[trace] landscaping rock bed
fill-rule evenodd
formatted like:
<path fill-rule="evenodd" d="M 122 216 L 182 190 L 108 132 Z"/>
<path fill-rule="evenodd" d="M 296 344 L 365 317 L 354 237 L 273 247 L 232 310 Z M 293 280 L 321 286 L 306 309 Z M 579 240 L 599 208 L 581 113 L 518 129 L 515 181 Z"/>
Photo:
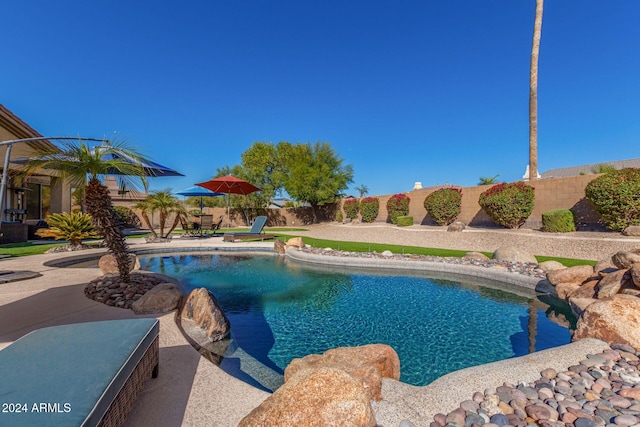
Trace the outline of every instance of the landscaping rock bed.
<path fill-rule="evenodd" d="M 130 283 L 121 282 L 118 275 L 108 275 L 102 276 L 88 283 L 85 288 L 85 294 L 88 298 L 107 305 L 121 308 L 130 309 L 133 303 L 142 297 L 148 291 L 160 283 L 167 282 L 167 279 L 154 274 L 130 273 Z"/>

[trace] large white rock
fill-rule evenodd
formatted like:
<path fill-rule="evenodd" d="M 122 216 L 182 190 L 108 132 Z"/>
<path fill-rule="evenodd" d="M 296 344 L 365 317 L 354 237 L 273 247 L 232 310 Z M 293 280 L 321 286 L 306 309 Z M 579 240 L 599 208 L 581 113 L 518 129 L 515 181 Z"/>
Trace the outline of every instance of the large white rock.
<path fill-rule="evenodd" d="M 525 263 L 530 263 L 537 264 L 537 259 L 531 254 L 525 251 L 515 247 L 509 246 L 504 246 L 497 249 L 493 254 L 492 258 L 499 261 L 503 261 Z"/>

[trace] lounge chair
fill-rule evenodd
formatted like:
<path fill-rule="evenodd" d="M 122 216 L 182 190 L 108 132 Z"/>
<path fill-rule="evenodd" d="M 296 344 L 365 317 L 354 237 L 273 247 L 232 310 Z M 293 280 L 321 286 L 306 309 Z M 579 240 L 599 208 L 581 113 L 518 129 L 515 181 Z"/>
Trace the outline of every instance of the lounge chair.
<path fill-rule="evenodd" d="M 189 223 L 184 216 L 180 215 L 179 220 L 180 218 L 180 223 L 182 228 L 185 232 L 185 236 L 192 236 L 196 233 L 196 229 L 193 224 L 193 223 L 189 224 Z"/>
<path fill-rule="evenodd" d="M 128 319 L 71 324 L 38 329 L 24 336 L 0 351 L 0 394 L 7 410 L 0 414 L 0 425 L 31 426 L 100 426 L 122 425 L 148 379 L 157 377 L 159 358 L 159 322 L 155 319 Z"/>
<path fill-rule="evenodd" d="M 202 215 L 200 218 L 200 233 L 202 234 L 207 233 L 213 229 L 213 215 Z"/>
<path fill-rule="evenodd" d="M 224 216 L 222 215 L 220 215 L 218 219 L 215 220 L 212 224 L 211 229 L 214 234 L 216 234 L 217 231 L 220 230 L 223 220 Z"/>
<path fill-rule="evenodd" d="M 261 240 L 274 238 L 275 236 L 272 234 L 264 234 L 264 227 L 267 221 L 267 216 L 258 216 L 255 220 L 250 231 L 246 232 L 235 232 L 225 233 L 223 237 L 223 241 L 233 242 L 238 240 L 257 239 L 261 239 Z"/>

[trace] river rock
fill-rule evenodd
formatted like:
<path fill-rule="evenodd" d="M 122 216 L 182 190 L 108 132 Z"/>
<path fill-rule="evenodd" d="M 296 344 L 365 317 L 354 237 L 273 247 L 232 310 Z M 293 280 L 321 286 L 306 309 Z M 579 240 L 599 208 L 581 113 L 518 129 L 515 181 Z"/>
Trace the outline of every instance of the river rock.
<path fill-rule="evenodd" d="M 611 257 L 603 260 L 598 261 L 594 267 L 595 274 L 602 276 L 606 275 L 618 270 L 611 260 Z"/>
<path fill-rule="evenodd" d="M 607 275 L 600 280 L 597 286 L 597 295 L 598 299 L 608 298 L 618 293 L 622 286 L 623 286 L 632 279 L 627 270 L 617 270 L 617 271 Z"/>
<path fill-rule="evenodd" d="M 490 258 L 482 253 L 478 252 L 469 252 L 464 255 L 463 259 L 470 260 L 476 260 L 481 262 L 485 262 L 490 260 Z"/>
<path fill-rule="evenodd" d="M 615 254 L 611 257 L 612 262 L 617 268 L 622 269 L 627 269 L 631 267 L 635 263 L 640 262 L 640 254 L 635 253 L 630 251 L 620 251 Z"/>
<path fill-rule="evenodd" d="M 448 225 L 447 230 L 449 232 L 459 232 L 463 231 L 466 227 L 465 223 L 458 221 L 456 221 Z"/>
<path fill-rule="evenodd" d="M 635 286 L 640 288 L 640 264 L 637 263 L 633 265 L 632 266 L 629 270 L 630 275 L 633 282 Z"/>
<path fill-rule="evenodd" d="M 270 426 L 334 426 L 373 427 L 377 425 L 369 394 L 362 383 L 341 369 L 323 367 L 312 370 L 305 370 L 293 376 L 261 404 L 240 421 L 239 427 Z"/>
<path fill-rule="evenodd" d="M 500 261 L 505 261 L 517 263 L 528 263 L 537 264 L 537 259 L 531 254 L 525 251 L 515 247 L 509 246 L 504 246 L 497 249 L 493 254 L 492 259 Z"/>
<path fill-rule="evenodd" d="M 570 294 L 570 298 L 596 298 L 597 294 L 596 288 L 600 280 L 590 280 L 585 282 L 575 291 Z"/>
<path fill-rule="evenodd" d="M 557 261 L 551 260 L 547 261 L 544 261 L 537 266 L 546 273 L 548 273 L 551 271 L 565 269 L 566 267 L 561 263 Z"/>
<path fill-rule="evenodd" d="M 579 283 L 565 282 L 567 283 L 559 283 L 555 288 L 558 297 L 562 299 L 566 299 L 581 288 L 581 284 Z"/>
<path fill-rule="evenodd" d="M 98 266 L 103 274 L 119 274 L 119 272 L 116 260 L 113 254 L 109 253 L 101 257 L 98 262 Z M 135 254 L 128 254 L 130 267 L 129 272 L 140 268 L 140 262 Z"/>
<path fill-rule="evenodd" d="M 628 226 L 623 230 L 622 234 L 626 236 L 640 236 L 640 225 L 630 225 L 632 226 Z"/>
<path fill-rule="evenodd" d="M 198 288 L 191 291 L 186 298 L 180 314 L 181 319 L 191 321 L 205 332 L 210 341 L 218 341 L 227 337 L 230 332 L 230 323 L 213 294 L 204 288 Z"/>
<path fill-rule="evenodd" d="M 556 286 L 561 283 L 576 283 L 581 284 L 594 275 L 593 267 L 588 265 L 581 265 L 552 271 L 547 274 L 547 278 L 552 285 Z"/>
<path fill-rule="evenodd" d="M 627 295 L 616 295 L 610 298 L 599 300 L 587 306 L 577 324 L 576 330 L 572 339 L 576 341 L 585 337 L 597 338 L 610 344 L 617 343 L 623 343 L 635 348 L 640 348 L 640 298 Z"/>
<path fill-rule="evenodd" d="M 179 287 L 172 283 L 160 283 L 147 292 L 130 306 L 134 313 L 139 314 L 145 314 L 164 313 L 178 308 L 182 297 L 182 293 Z"/>

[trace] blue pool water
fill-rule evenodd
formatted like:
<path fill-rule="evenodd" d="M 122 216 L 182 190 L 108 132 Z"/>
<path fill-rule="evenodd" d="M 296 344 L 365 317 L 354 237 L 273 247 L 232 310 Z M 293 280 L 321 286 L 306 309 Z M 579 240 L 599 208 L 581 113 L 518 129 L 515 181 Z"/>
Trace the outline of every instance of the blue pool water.
<path fill-rule="evenodd" d="M 228 366 L 237 376 L 251 378 L 259 376 L 233 362 L 237 354 L 247 355 L 259 365 L 281 374 L 292 359 L 336 347 L 381 343 L 391 345 L 398 353 L 401 363 L 401 380 L 414 385 L 425 385 L 448 372 L 536 351 L 570 342 L 569 328 L 556 324 L 552 319 L 561 319 L 565 325 L 573 321 L 568 306 L 557 300 L 543 300 L 513 294 L 491 288 L 423 277 L 374 275 L 369 273 L 333 272 L 294 264 L 272 255 L 180 254 L 141 258 L 142 269 L 163 273 L 181 279 L 188 289 L 206 286 L 215 296 L 232 324 L 231 343 L 221 367 Z M 264 388 L 272 389 L 276 387 L 263 384 Z"/>

